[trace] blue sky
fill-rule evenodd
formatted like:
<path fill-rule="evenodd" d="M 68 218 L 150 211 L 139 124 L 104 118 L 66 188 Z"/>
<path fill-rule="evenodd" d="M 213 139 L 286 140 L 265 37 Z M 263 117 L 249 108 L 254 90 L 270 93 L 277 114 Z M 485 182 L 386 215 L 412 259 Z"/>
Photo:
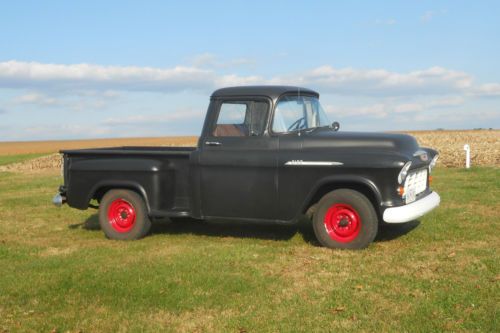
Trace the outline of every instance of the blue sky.
<path fill-rule="evenodd" d="M 321 100 L 331 119 L 339 121 L 344 130 L 386 130 L 488 128 L 500 128 L 500 2 L 495 1 L 157 1 L 2 1 L 0 16 L 0 140 L 35 140 L 141 136 L 196 135 L 200 131 L 210 93 L 216 88 L 229 85 L 270 84 L 302 85 L 320 91 Z"/>

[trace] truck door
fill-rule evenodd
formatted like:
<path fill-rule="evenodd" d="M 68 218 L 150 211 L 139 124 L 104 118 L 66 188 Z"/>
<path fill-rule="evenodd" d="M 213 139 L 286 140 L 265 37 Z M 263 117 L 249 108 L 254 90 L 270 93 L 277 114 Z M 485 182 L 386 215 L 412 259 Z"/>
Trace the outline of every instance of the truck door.
<path fill-rule="evenodd" d="M 262 219 L 275 219 L 277 208 L 277 139 L 269 136 L 267 131 L 270 103 L 267 99 L 250 98 L 239 98 L 222 99 L 215 101 L 214 110 L 216 114 L 211 123 L 205 130 L 204 137 L 200 142 L 202 148 L 200 153 L 201 183 L 201 207 L 203 216 L 212 217 Z"/>

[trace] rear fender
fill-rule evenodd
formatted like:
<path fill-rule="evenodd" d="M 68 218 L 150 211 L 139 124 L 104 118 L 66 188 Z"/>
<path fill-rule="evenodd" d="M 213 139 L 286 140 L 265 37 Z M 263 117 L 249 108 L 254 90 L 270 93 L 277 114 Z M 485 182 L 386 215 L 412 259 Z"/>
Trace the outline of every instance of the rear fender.
<path fill-rule="evenodd" d="M 103 189 L 107 189 L 106 192 L 113 189 L 127 189 L 132 190 L 138 193 L 143 198 L 147 208 L 148 214 L 149 214 L 151 210 L 147 194 L 143 187 L 138 183 L 132 181 L 120 180 L 116 180 L 112 181 L 102 181 L 93 186 L 87 199 L 88 204 L 91 200 L 96 197 L 96 194 Z"/>

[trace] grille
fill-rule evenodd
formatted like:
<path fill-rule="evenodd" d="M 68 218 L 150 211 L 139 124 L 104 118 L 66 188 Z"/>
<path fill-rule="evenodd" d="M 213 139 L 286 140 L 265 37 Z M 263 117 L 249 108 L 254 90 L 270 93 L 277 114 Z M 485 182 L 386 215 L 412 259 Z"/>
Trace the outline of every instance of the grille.
<path fill-rule="evenodd" d="M 425 191 L 427 187 L 427 175 L 428 171 L 427 169 L 423 169 L 408 174 L 406 178 L 404 186 L 405 190 L 405 193 L 409 193 L 410 189 L 414 191 L 415 195 L 417 195 Z"/>

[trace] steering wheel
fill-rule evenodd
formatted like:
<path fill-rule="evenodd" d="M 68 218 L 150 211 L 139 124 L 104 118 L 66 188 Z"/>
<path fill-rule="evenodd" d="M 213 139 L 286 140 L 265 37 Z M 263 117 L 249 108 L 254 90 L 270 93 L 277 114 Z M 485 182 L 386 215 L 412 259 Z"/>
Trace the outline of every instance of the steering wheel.
<path fill-rule="evenodd" d="M 305 117 L 302 117 L 298 119 L 293 123 L 289 126 L 287 130 L 289 131 L 294 130 L 305 128 Z"/>

